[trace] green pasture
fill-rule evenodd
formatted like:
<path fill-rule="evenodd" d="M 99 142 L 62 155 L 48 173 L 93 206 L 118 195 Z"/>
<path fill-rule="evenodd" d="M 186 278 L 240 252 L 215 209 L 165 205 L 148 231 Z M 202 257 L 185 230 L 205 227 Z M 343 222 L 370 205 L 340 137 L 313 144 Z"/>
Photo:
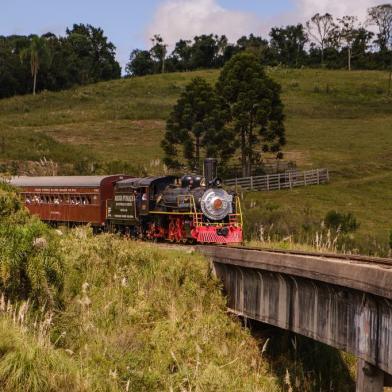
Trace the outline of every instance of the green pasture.
<path fill-rule="evenodd" d="M 305 209 L 312 209 L 316 216 L 321 218 L 331 209 L 354 213 L 361 224 L 358 235 L 365 236 L 372 235 L 385 240 L 391 227 L 392 213 L 391 200 L 392 190 L 392 97 L 388 96 L 388 73 L 379 71 L 353 71 L 309 69 L 296 70 L 279 68 L 268 69 L 268 74 L 282 85 L 282 94 L 285 105 L 287 136 L 288 143 L 285 149 L 286 159 L 296 161 L 300 168 L 328 167 L 331 172 L 331 185 L 268 193 L 248 194 L 247 200 L 255 200 L 258 205 L 270 201 L 279 205 L 281 209 L 292 210 L 294 214 Z M 37 96 L 16 97 L 0 101 L 0 160 L 36 160 L 43 156 L 61 162 L 75 162 L 85 159 L 100 161 L 123 160 L 135 165 L 143 166 L 150 172 L 161 171 L 162 152 L 159 145 L 165 129 L 165 121 L 173 105 L 186 84 L 196 76 L 206 77 L 213 84 L 220 71 L 209 70 L 185 73 L 158 75 L 100 83 L 56 93 L 44 92 Z"/>

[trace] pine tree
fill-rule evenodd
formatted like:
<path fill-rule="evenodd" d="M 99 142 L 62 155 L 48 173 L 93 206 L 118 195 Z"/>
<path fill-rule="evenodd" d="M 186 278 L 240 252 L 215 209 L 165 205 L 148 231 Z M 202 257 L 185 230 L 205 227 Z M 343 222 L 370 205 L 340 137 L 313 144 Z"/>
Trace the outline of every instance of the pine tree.
<path fill-rule="evenodd" d="M 281 147 L 286 144 L 285 135 L 283 105 L 280 98 L 281 87 L 265 74 L 264 69 L 255 55 L 251 53 L 246 52 L 235 55 L 223 68 L 216 86 L 218 93 L 230 109 L 230 116 L 237 140 L 237 143 L 240 147 L 243 176 L 251 176 L 252 166 L 259 161 L 262 152 L 272 152 L 280 156 Z"/>
<path fill-rule="evenodd" d="M 162 147 L 165 153 L 165 163 L 172 168 L 178 168 L 185 165 L 194 170 L 199 170 L 201 162 L 202 156 L 212 156 L 218 158 L 222 164 L 226 162 L 234 151 L 232 143 L 233 137 L 229 130 L 225 130 L 224 126 L 228 118 L 228 108 L 223 105 L 212 87 L 203 78 L 195 78 L 186 88 L 184 92 L 182 93 L 167 122 L 166 133 L 162 143 Z"/>

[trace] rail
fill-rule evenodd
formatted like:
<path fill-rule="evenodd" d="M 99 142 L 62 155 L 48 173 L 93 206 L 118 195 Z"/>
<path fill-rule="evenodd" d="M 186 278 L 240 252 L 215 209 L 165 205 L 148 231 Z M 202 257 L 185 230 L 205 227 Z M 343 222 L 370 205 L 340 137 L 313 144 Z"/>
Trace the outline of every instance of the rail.
<path fill-rule="evenodd" d="M 316 169 L 302 172 L 298 171 L 289 171 L 284 173 L 269 175 L 245 177 L 240 178 L 228 179 L 223 182 L 228 186 L 233 186 L 237 189 L 240 188 L 244 190 L 271 191 L 273 190 L 290 189 L 297 187 L 312 185 L 323 184 L 329 182 L 329 170 L 324 168 L 325 169 Z"/>

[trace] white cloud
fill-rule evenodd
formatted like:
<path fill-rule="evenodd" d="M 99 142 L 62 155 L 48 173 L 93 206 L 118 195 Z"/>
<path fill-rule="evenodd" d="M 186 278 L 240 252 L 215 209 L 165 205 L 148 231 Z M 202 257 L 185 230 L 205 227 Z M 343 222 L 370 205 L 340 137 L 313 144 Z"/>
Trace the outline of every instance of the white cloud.
<path fill-rule="evenodd" d="M 296 14 L 302 21 L 307 19 L 318 12 L 322 14 L 327 12 L 336 17 L 340 17 L 346 15 L 353 15 L 358 16 L 359 19 L 365 21 L 367 14 L 367 8 L 380 4 L 380 0 L 296 0 L 298 10 Z"/>
<path fill-rule="evenodd" d="M 165 0 L 157 9 L 151 22 L 146 31 L 146 40 L 150 39 L 154 34 L 161 34 L 171 50 L 178 39 L 192 39 L 195 35 L 215 33 L 220 35 L 225 34 L 231 42 L 235 42 L 240 36 L 250 34 L 261 35 L 267 38 L 271 27 L 276 26 L 283 26 L 289 24 L 303 23 L 316 13 L 330 12 L 334 17 L 340 17 L 344 15 L 357 15 L 361 21 L 365 21 L 369 7 L 379 4 L 381 0 L 292 0 L 294 8 L 280 14 L 271 15 L 264 18 L 248 12 L 229 10 L 218 4 L 218 0 Z"/>
<path fill-rule="evenodd" d="M 250 13 L 228 10 L 220 6 L 216 0 L 167 0 L 157 9 L 152 22 L 147 30 L 148 38 L 152 37 L 155 34 L 161 34 L 167 43 L 171 46 L 181 38 L 186 39 L 191 39 L 196 35 L 213 33 L 221 35 L 225 34 L 232 42 L 243 35 L 247 35 L 251 33 L 258 33 L 261 21 L 255 16 Z"/>

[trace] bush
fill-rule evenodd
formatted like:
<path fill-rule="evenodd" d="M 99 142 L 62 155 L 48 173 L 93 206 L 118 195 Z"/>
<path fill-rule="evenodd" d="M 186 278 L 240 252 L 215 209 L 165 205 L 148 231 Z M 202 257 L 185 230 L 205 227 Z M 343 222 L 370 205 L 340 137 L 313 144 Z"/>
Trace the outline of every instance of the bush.
<path fill-rule="evenodd" d="M 61 294 L 63 286 L 63 266 L 62 257 L 59 251 L 59 244 L 58 235 L 35 217 L 30 216 L 13 189 L 7 185 L 0 183 L 0 290 L 11 300 L 19 300 L 30 299 L 37 305 L 45 304 L 51 306 L 58 305 L 61 301 Z"/>
<path fill-rule="evenodd" d="M 359 228 L 360 224 L 352 213 L 348 213 L 346 214 L 337 212 L 333 210 L 328 212 L 325 217 L 325 224 L 327 228 L 333 229 L 337 231 L 340 231 L 344 233 L 350 233 L 355 231 Z"/>

